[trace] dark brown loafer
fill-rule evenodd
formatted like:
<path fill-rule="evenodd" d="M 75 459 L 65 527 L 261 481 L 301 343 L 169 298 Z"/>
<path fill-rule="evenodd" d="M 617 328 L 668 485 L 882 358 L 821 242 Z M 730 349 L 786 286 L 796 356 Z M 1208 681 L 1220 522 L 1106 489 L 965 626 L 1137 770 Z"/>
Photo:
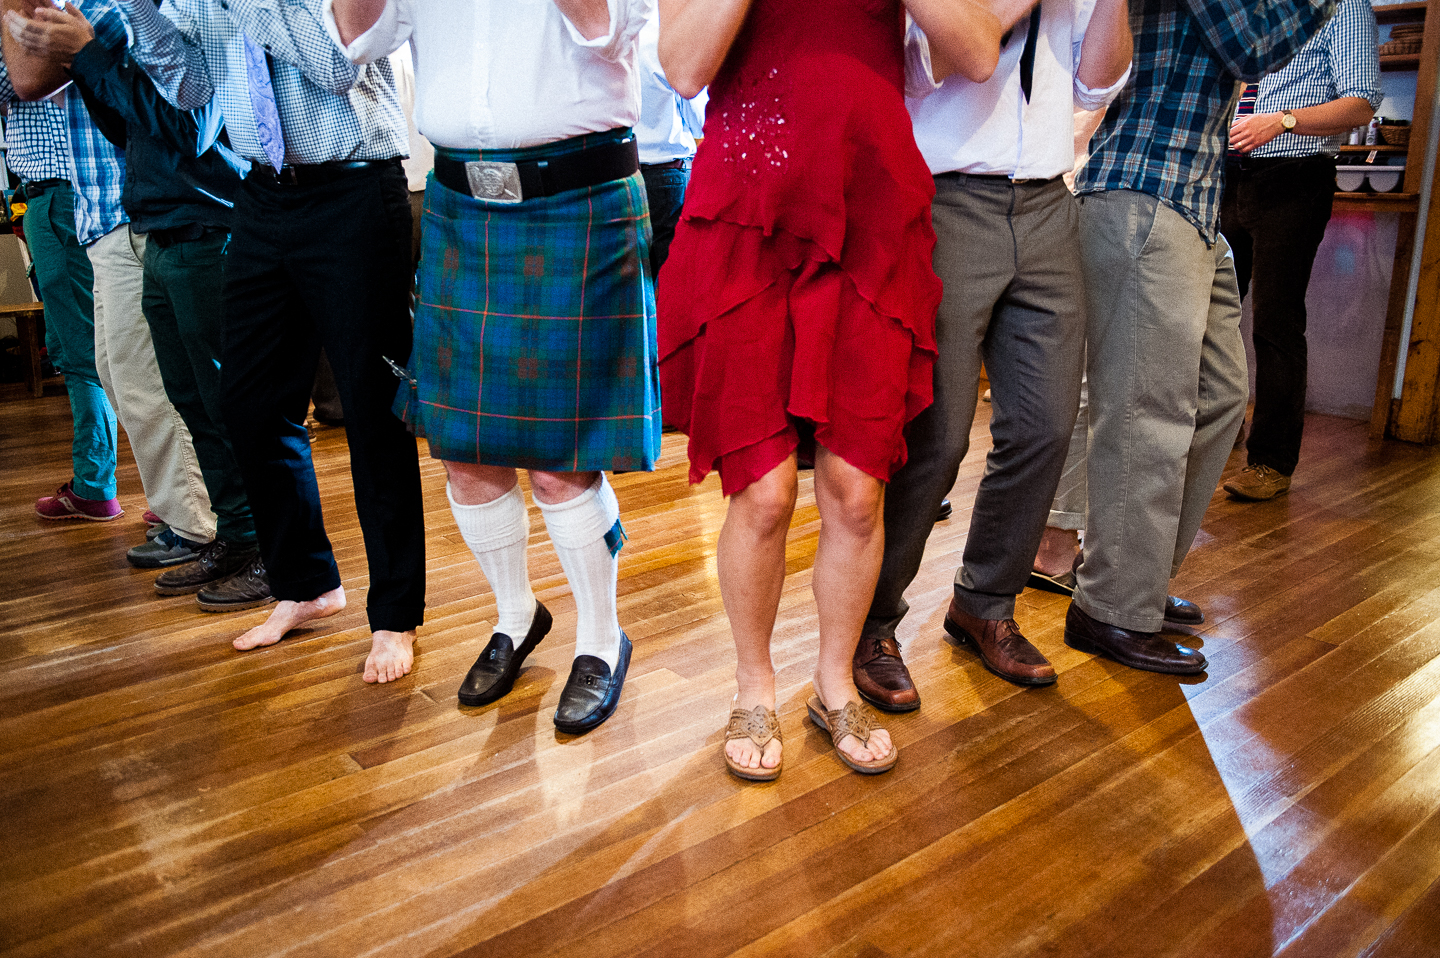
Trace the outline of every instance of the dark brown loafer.
<path fill-rule="evenodd" d="M 1197 604 L 1175 596 L 1167 596 L 1164 611 L 1164 623 L 1191 627 L 1203 624 L 1205 620 L 1203 612 Z"/>
<path fill-rule="evenodd" d="M 858 691 L 868 702 L 887 712 L 908 712 L 920 708 L 920 699 L 907 668 L 902 659 L 898 641 L 892 637 L 883 638 L 862 636 L 855 652 L 852 665 L 852 676 Z"/>
<path fill-rule="evenodd" d="M 1057 677 L 1054 669 L 1048 661 L 1021 633 L 1014 619 L 988 620 L 972 616 L 962 610 L 953 597 L 944 622 L 945 630 L 958 641 L 972 645 L 988 670 L 1004 679 L 1021 685 L 1034 686 L 1054 683 Z"/>
<path fill-rule="evenodd" d="M 1159 633 L 1145 633 L 1114 626 L 1094 619 L 1072 602 L 1067 613 L 1064 640 L 1067 645 L 1080 651 L 1102 656 L 1132 668 L 1160 673 L 1185 675 L 1202 673 L 1208 666 L 1205 657 L 1197 651 L 1165 640 Z"/>

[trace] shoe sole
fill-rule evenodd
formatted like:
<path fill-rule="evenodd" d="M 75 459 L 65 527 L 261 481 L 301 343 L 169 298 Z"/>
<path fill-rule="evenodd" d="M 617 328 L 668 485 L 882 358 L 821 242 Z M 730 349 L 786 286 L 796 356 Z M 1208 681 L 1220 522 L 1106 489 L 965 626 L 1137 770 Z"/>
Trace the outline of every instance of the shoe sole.
<path fill-rule="evenodd" d="M 890 714 L 901 714 L 920 710 L 921 703 L 918 697 L 915 702 L 898 705 L 888 703 L 882 700 L 869 695 L 857 686 L 857 691 L 863 700 L 878 709 Z"/>
<path fill-rule="evenodd" d="M 174 586 L 165 587 L 155 584 L 154 591 L 158 596 L 169 597 L 194 594 L 221 580 L 213 580 L 192 585 L 178 587 Z"/>
<path fill-rule="evenodd" d="M 1100 657 L 1132 669 L 1160 674 L 1183 675 L 1192 675 L 1204 673 L 1208 667 L 1208 661 L 1201 656 L 1198 667 L 1181 669 L 1169 669 L 1131 663 L 1123 660 L 1083 639 L 1074 636 L 1067 627 L 1063 639 L 1066 645 L 1078 651 Z"/>
<path fill-rule="evenodd" d="M 471 708 L 489 704 L 509 694 L 523 669 L 524 661 L 550 631 L 553 626 L 553 617 L 542 604 L 537 603 L 537 619 L 542 612 L 546 619 L 543 629 L 532 641 L 529 634 L 534 629 L 527 630 L 527 638 L 516 651 L 514 661 L 514 673 L 507 682 L 502 682 L 483 693 L 469 694 L 462 692 L 457 692 L 457 698 L 461 704 Z"/>
<path fill-rule="evenodd" d="M 170 568 L 199 560 L 199 552 L 186 557 L 158 560 L 136 560 L 127 555 L 127 561 L 133 568 L 142 569 Z"/>
<path fill-rule="evenodd" d="M 1027 583 L 1027 587 L 1067 597 L 1073 597 L 1074 587 L 1063 582 L 1060 577 L 1050 576 L 1040 572 L 1032 570 Z M 1062 573 L 1062 576 L 1071 576 L 1073 573 Z"/>
<path fill-rule="evenodd" d="M 234 603 L 226 603 L 222 604 L 204 601 L 197 598 L 197 604 L 202 611 L 214 613 L 221 613 L 247 610 L 262 607 L 276 601 L 275 596 L 268 596 L 263 598 Z"/>
<path fill-rule="evenodd" d="M 1058 674 L 1049 678 L 1018 676 L 1003 672 L 994 667 L 986 657 L 981 653 L 979 643 L 965 630 L 950 620 L 947 615 L 944 621 L 945 631 L 959 642 L 970 646 L 987 670 L 996 676 L 1018 685 L 1029 687 L 1036 687 L 1054 684 L 1058 679 Z"/>
<path fill-rule="evenodd" d="M 47 515 L 36 510 L 36 515 L 40 518 L 47 521 L 55 521 L 78 520 L 98 522 L 108 522 L 119 518 L 124 515 L 123 511 L 111 516 L 92 516 L 81 513 L 73 513 L 64 515 L 56 516 Z"/>
<path fill-rule="evenodd" d="M 1224 488 L 1226 493 L 1237 500 L 1253 502 L 1259 502 L 1270 501 L 1288 493 L 1289 487 L 1284 488 L 1269 495 L 1252 495 L 1226 486 Z"/>

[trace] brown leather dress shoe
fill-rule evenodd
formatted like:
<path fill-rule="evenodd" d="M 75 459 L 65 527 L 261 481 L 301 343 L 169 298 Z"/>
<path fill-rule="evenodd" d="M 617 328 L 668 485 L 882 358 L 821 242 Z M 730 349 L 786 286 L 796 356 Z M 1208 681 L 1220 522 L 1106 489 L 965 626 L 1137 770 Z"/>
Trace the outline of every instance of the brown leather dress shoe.
<path fill-rule="evenodd" d="M 973 645 L 986 668 L 1000 677 L 1017 684 L 1030 686 L 1053 684 L 1057 677 L 1054 669 L 1048 661 L 1021 633 L 1014 619 L 988 620 L 972 616 L 965 612 L 953 597 L 944 623 L 945 630 L 958 641 Z"/>
<path fill-rule="evenodd" d="M 1205 620 L 1204 614 L 1198 605 L 1188 600 L 1174 596 L 1167 596 L 1164 611 L 1164 623 L 1171 625 L 1178 625 L 1190 627 L 1201 625 Z"/>
<path fill-rule="evenodd" d="M 1100 655 L 1132 668 L 1160 673 L 1188 675 L 1201 673 L 1207 668 L 1207 659 L 1198 651 L 1166 641 L 1158 632 L 1148 633 L 1126 629 L 1095 620 L 1073 602 L 1067 612 L 1064 641 L 1071 647 L 1083 652 Z"/>
<path fill-rule="evenodd" d="M 877 707 L 888 712 L 908 712 L 920 708 L 920 698 L 901 655 L 898 641 L 892 637 L 880 638 L 862 636 L 855 652 L 852 665 L 853 680 L 862 697 Z"/>

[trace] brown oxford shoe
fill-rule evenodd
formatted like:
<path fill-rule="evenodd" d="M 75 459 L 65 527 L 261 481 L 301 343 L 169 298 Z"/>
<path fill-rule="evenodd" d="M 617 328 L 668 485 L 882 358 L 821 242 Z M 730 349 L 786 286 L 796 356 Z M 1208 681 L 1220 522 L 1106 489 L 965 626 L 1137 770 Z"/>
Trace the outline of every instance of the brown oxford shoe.
<path fill-rule="evenodd" d="M 1053 684 L 1057 677 L 1054 669 L 1048 661 L 1021 633 L 1014 619 L 988 620 L 972 616 L 965 612 L 953 597 L 944 622 L 945 630 L 959 642 L 972 644 L 986 668 L 995 674 L 1017 684 L 1031 686 Z"/>
<path fill-rule="evenodd" d="M 886 712 L 908 712 L 920 708 L 920 698 L 901 655 L 898 641 L 892 637 L 881 638 L 862 636 L 855 652 L 852 664 L 852 676 L 858 691 L 868 701 Z"/>
<path fill-rule="evenodd" d="M 1067 613 L 1064 640 L 1067 645 L 1080 651 L 1099 655 L 1135 669 L 1170 674 L 1188 675 L 1202 673 L 1207 668 L 1207 659 L 1197 651 L 1165 640 L 1158 632 L 1148 633 L 1126 629 L 1096 620 L 1072 602 Z"/>
<path fill-rule="evenodd" d="M 1204 614 L 1198 605 L 1188 600 L 1174 596 L 1167 596 L 1163 616 L 1165 624 L 1192 627 L 1203 624 L 1205 620 Z"/>

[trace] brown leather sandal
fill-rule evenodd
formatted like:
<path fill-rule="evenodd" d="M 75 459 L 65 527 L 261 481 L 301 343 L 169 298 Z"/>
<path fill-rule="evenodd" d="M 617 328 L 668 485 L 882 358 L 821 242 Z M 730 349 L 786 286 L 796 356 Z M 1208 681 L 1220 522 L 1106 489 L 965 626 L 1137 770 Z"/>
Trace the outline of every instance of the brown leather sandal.
<path fill-rule="evenodd" d="M 875 713 L 867 706 L 851 700 L 840 710 L 826 710 L 819 697 L 815 694 L 807 702 L 808 715 L 816 725 L 829 732 L 839 758 L 852 770 L 865 774 L 878 774 L 892 769 L 898 760 L 898 748 L 893 746 L 887 758 L 867 761 L 856 760 L 839 748 L 840 741 L 847 735 L 851 735 L 867 746 L 872 731 L 878 728 Z"/>
<path fill-rule="evenodd" d="M 725 736 L 725 742 L 748 737 L 762 753 L 772 739 L 783 744 L 779 723 L 775 712 L 757 704 L 752 710 L 736 708 L 731 713 Z M 732 760 L 728 752 L 724 752 L 725 763 L 730 772 L 740 778 L 751 781 L 771 781 L 779 777 L 784 759 L 773 768 L 767 768 L 762 765 L 755 768 L 741 766 Z"/>

